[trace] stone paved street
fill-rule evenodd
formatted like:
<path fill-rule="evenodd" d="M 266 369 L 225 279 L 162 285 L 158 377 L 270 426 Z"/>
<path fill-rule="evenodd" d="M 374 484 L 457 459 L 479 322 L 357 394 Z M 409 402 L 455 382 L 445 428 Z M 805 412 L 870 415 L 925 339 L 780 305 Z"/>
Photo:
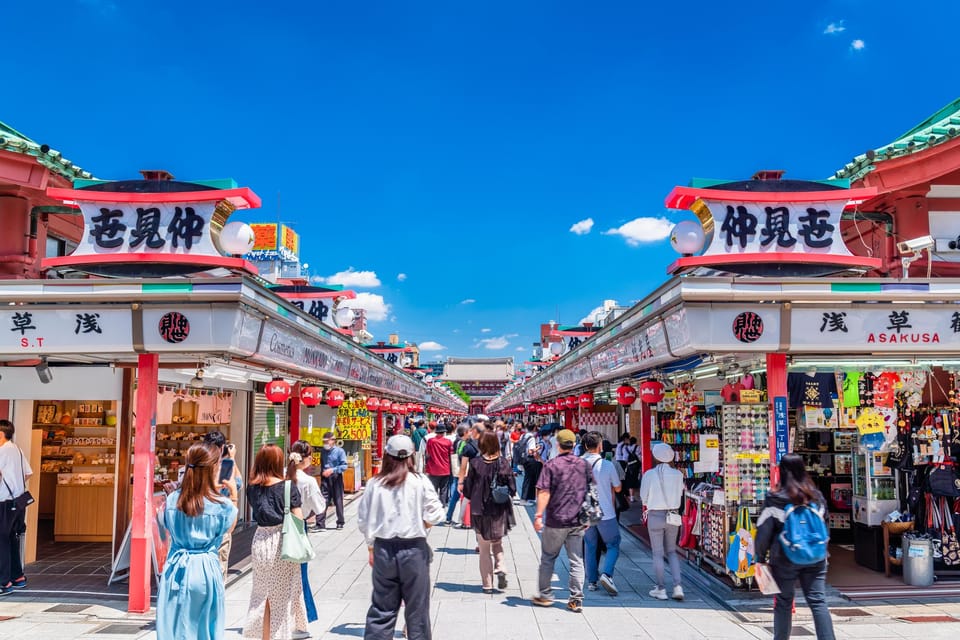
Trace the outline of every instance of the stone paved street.
<path fill-rule="evenodd" d="M 517 506 L 518 524 L 505 545 L 511 583 L 504 593 L 489 596 L 481 593 L 473 533 L 462 529 L 441 527 L 431 531 L 430 542 L 435 550 L 433 603 L 434 637 L 439 640 L 458 638 L 508 640 L 621 638 L 628 639 L 763 639 L 771 637 L 769 600 L 733 597 L 699 578 L 689 566 L 686 602 L 657 602 L 649 598 L 651 563 L 648 551 L 626 532 L 615 579 L 622 593 L 614 599 L 602 591 L 587 592 L 582 615 L 565 611 L 566 564 L 558 564 L 555 582 L 557 603 L 552 609 L 533 608 L 528 602 L 534 591 L 540 543 L 532 528 L 530 509 Z M 366 549 L 355 527 L 356 502 L 347 507 L 348 523 L 344 530 L 311 534 L 319 555 L 309 573 L 319 609 L 319 620 L 310 626 L 314 639 L 361 638 L 370 592 L 370 577 Z M 129 616 L 124 611 L 124 603 L 85 602 L 75 603 L 40 602 L 24 592 L 0 601 L 0 625 L 0 638 L 74 640 L 154 638 L 151 616 Z M 945 601 L 923 603 L 906 601 L 859 604 L 836 599 L 830 605 L 843 615 L 835 616 L 837 638 L 955 638 L 960 631 L 960 621 L 910 623 L 896 619 L 905 616 L 960 616 L 960 603 Z M 227 639 L 239 638 L 252 580 L 249 574 L 233 583 L 227 590 Z M 811 619 L 800 605 L 795 637 L 812 637 Z"/>

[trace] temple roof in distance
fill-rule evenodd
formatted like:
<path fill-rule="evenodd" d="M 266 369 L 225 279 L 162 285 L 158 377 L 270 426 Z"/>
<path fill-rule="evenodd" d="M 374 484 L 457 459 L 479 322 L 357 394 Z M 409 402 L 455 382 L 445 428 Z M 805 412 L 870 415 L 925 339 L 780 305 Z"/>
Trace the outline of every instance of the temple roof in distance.
<path fill-rule="evenodd" d="M 890 159 L 914 154 L 952 140 L 960 135 L 960 97 L 941 109 L 922 122 L 893 141 L 874 150 L 869 151 L 856 157 L 841 169 L 835 173 L 835 178 L 846 178 L 854 182 L 858 180 L 875 169 L 877 163 Z"/>
<path fill-rule="evenodd" d="M 0 121 L 0 150 L 3 150 L 35 157 L 38 163 L 49 170 L 69 180 L 80 179 L 92 179 L 93 175 L 63 157 L 62 153 L 51 148 L 47 145 L 38 143 L 4 123 Z"/>

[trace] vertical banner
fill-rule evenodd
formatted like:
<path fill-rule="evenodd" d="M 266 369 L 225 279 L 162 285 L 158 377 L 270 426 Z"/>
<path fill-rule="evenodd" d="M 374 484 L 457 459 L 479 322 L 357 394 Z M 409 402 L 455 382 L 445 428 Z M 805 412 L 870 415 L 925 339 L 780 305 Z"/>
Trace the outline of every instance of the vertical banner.
<path fill-rule="evenodd" d="M 778 464 L 783 456 L 788 452 L 789 435 L 787 405 L 787 398 L 783 396 L 777 396 L 773 398 L 773 403 L 775 446 L 775 457 L 774 462 Z"/>

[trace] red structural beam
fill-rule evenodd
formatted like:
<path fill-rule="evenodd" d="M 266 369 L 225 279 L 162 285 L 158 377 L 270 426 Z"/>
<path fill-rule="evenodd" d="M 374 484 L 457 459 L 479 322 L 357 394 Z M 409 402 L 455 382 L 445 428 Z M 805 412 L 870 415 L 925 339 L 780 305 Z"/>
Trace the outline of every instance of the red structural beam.
<path fill-rule="evenodd" d="M 665 199 L 665 206 L 670 209 L 688 209 L 699 199 L 722 201 L 758 203 L 807 202 L 819 202 L 849 200 L 864 200 L 876 196 L 878 192 L 877 188 L 871 187 L 804 192 L 776 192 L 732 191 L 713 189 L 701 189 L 690 187 L 676 186 Z"/>
<path fill-rule="evenodd" d="M 52 187 L 47 189 L 47 196 L 56 199 L 67 201 L 124 203 L 174 203 L 197 202 L 217 202 L 223 200 L 229 200 L 237 209 L 256 208 L 261 207 L 261 200 L 249 187 L 242 187 L 230 189 L 217 189 L 187 192 L 123 192 L 80 190 Z"/>

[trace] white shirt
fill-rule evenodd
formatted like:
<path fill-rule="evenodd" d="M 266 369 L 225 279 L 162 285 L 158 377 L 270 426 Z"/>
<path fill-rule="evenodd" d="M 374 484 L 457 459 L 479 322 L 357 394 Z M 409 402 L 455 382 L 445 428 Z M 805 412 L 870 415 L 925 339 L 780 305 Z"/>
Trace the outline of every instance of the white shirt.
<path fill-rule="evenodd" d="M 603 516 L 602 520 L 615 519 L 616 513 L 612 490 L 621 486 L 620 478 L 613 462 L 604 459 L 597 453 L 588 453 L 584 457 L 592 471 Z"/>
<path fill-rule="evenodd" d="M 0 448 L 0 501 L 8 501 L 20 496 L 25 491 L 24 476 L 29 478 L 33 472 L 19 448 L 11 441 L 7 441 Z"/>
<path fill-rule="evenodd" d="M 616 461 L 628 462 L 631 449 L 630 443 L 626 443 L 620 442 L 616 447 L 615 453 L 615 457 Z"/>
<path fill-rule="evenodd" d="M 548 459 L 551 460 L 557 457 L 560 453 L 557 439 L 556 435 L 549 437 L 549 454 Z"/>
<path fill-rule="evenodd" d="M 368 546 L 372 546 L 377 538 L 386 539 L 397 538 L 410 539 L 426 537 L 425 521 L 431 524 L 437 524 L 445 519 L 446 513 L 430 481 L 425 475 L 409 473 L 403 485 L 391 488 L 384 488 L 376 477 L 369 481 L 360 500 L 358 512 L 358 527 Z"/>
<path fill-rule="evenodd" d="M 307 474 L 301 469 L 297 469 L 296 474 L 296 481 L 297 487 L 300 492 L 302 501 L 302 511 L 304 519 L 324 513 L 326 508 L 326 504 L 317 482 L 316 478 Z"/>
<path fill-rule="evenodd" d="M 680 508 L 684 490 L 683 473 L 664 463 L 644 473 L 641 483 L 640 494 L 642 504 L 649 510 L 675 510 Z"/>

